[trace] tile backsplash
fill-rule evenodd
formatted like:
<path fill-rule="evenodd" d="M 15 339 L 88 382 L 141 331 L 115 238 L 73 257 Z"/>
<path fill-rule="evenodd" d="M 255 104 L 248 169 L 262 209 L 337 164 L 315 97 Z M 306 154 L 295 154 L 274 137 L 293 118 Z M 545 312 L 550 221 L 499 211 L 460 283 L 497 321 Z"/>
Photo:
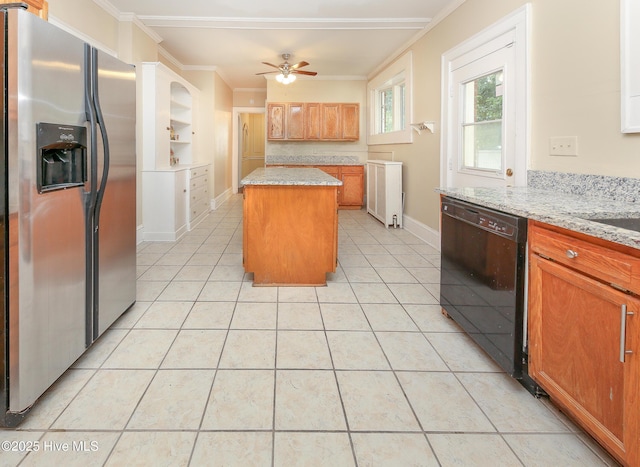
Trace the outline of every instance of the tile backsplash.
<path fill-rule="evenodd" d="M 532 188 L 593 197 L 601 197 L 610 198 L 614 200 L 634 203 L 640 201 L 640 179 L 632 178 L 570 173 L 541 171 L 529 170 L 527 176 L 527 185 Z"/>

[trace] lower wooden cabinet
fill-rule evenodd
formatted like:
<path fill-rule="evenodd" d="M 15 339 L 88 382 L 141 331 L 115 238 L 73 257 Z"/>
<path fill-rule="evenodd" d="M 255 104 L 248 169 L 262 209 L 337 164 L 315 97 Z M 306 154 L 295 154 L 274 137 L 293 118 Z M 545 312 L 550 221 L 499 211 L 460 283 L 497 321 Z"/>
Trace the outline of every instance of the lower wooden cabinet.
<path fill-rule="evenodd" d="M 280 167 L 311 167 L 319 169 L 343 182 L 342 186 L 338 187 L 338 209 L 361 209 L 364 203 L 364 165 L 315 165 L 305 166 L 298 164 L 294 165 L 277 165 Z"/>
<path fill-rule="evenodd" d="M 360 209 L 364 202 L 364 166 L 360 165 L 354 166 L 348 166 L 315 166 L 332 176 L 342 181 L 343 185 L 338 188 L 338 204 L 340 209 Z"/>
<path fill-rule="evenodd" d="M 589 237 L 571 233 L 532 222 L 529 228 L 530 267 L 529 314 L 529 371 L 531 376 L 549 395 L 551 399 L 597 440 L 624 465 L 640 466 L 640 296 L 640 255 L 634 255 L 632 250 Z"/>

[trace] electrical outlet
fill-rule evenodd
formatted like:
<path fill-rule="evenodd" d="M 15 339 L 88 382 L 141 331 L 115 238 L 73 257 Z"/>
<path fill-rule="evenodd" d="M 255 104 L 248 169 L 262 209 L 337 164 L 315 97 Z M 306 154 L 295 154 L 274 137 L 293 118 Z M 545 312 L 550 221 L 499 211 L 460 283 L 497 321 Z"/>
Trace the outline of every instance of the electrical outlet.
<path fill-rule="evenodd" d="M 549 140 L 549 154 L 557 156 L 578 156 L 577 147 L 577 136 L 568 136 L 566 137 L 551 137 Z"/>

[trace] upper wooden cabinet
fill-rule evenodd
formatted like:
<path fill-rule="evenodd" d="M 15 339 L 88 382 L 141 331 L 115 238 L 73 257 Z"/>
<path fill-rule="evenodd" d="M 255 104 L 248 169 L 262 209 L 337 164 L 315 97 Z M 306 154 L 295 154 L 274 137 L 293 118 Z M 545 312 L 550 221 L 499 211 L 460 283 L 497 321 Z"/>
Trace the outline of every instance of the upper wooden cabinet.
<path fill-rule="evenodd" d="M 294 141 L 357 141 L 359 137 L 359 124 L 360 116 L 358 103 L 269 103 L 267 108 L 268 128 L 267 140 Z"/>
<path fill-rule="evenodd" d="M 27 4 L 27 10 L 45 20 L 49 19 L 48 18 L 48 2 L 45 0 L 22 0 L 22 4 L 23 3 Z M 16 3 L 16 0 L 0 0 L 0 4 L 5 4 Z"/>
<path fill-rule="evenodd" d="M 305 128 L 304 121 L 304 104 L 300 103 L 287 103 L 286 124 L 286 139 L 291 140 L 303 140 Z"/>

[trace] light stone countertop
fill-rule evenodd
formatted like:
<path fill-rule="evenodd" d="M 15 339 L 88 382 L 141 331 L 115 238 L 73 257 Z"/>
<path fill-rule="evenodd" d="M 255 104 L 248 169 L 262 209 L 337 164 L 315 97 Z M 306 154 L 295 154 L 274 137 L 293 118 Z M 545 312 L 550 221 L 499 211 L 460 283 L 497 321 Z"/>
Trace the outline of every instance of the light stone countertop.
<path fill-rule="evenodd" d="M 316 168 L 293 168 L 268 167 L 264 168 L 258 168 L 241 180 L 242 185 L 280 185 L 303 186 L 341 186 L 343 182 Z"/>
<path fill-rule="evenodd" d="M 636 203 L 613 200 L 609 198 L 562 193 L 534 188 L 526 187 L 493 188 L 465 187 L 463 188 L 438 188 L 436 191 L 447 196 L 511 214 L 531 219 L 632 247 L 640 249 L 640 232 L 625 229 L 595 222 L 587 219 L 640 218 L 640 203 Z"/>

